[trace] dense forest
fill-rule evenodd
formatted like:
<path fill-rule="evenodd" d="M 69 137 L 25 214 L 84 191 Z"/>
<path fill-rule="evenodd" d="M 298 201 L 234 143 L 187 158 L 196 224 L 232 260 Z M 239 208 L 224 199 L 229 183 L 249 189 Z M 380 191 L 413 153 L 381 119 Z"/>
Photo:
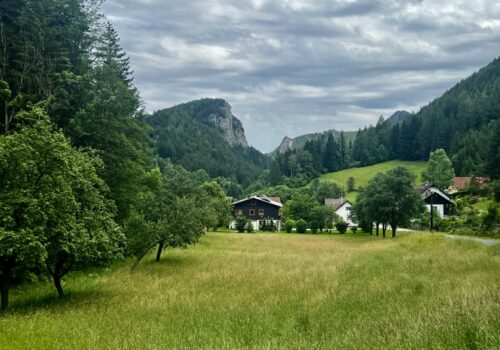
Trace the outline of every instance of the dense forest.
<path fill-rule="evenodd" d="M 121 48 L 117 32 L 101 13 L 99 0 L 1 0 L 0 5 L 0 284 L 2 309 L 7 308 L 9 287 L 24 281 L 34 281 L 37 276 L 51 276 L 60 297 L 64 294 L 61 279 L 72 270 L 92 265 L 100 265 L 131 255 L 141 258 L 154 247 L 158 247 L 157 260 L 165 247 L 182 247 L 196 242 L 206 228 L 224 225 L 230 214 L 230 204 L 223 189 L 202 170 L 191 172 L 156 155 L 151 126 L 144 121 L 145 116 L 126 53 Z"/>
<path fill-rule="evenodd" d="M 444 94 L 424 107 L 417 113 L 408 117 L 401 123 L 392 124 L 379 121 L 376 126 L 370 127 L 360 130 L 353 146 L 353 158 L 357 164 L 367 165 L 390 159 L 413 160 L 426 160 L 431 152 L 436 149 L 443 148 L 450 156 L 457 174 L 462 176 L 481 175 L 499 176 L 498 168 L 499 156 L 498 140 L 500 137 L 500 58 L 497 58 L 487 66 L 460 82 Z"/>
<path fill-rule="evenodd" d="M 460 82 L 444 94 L 414 114 L 398 110 L 391 118 L 386 120 L 381 116 L 375 126 L 366 127 L 358 131 L 353 141 L 346 142 L 344 132 L 334 136 L 330 132 L 321 137 L 308 140 L 303 146 L 276 153 L 267 179 L 270 186 L 285 182 L 290 187 L 302 186 L 313 178 L 322 173 L 335 171 L 350 167 L 371 165 L 393 159 L 406 160 L 427 160 L 431 151 L 442 148 L 450 155 L 456 174 L 460 176 L 486 175 L 496 178 L 500 177 L 500 57 L 487 66 Z"/>
<path fill-rule="evenodd" d="M 150 116 L 145 120 L 152 126 L 155 143 L 159 156 L 163 158 L 168 158 L 189 170 L 203 169 L 212 177 L 221 177 L 220 183 L 234 182 L 244 187 L 248 186 L 258 178 L 264 169 L 268 168 L 269 158 L 254 148 L 246 145 L 246 141 L 240 121 L 234 117 L 226 115 L 224 108 L 228 104 L 222 99 L 203 99 L 159 111 Z M 231 143 L 225 139 L 222 128 L 213 122 L 216 117 L 229 123 L 226 129 L 235 130 L 237 136 L 242 138 Z"/>

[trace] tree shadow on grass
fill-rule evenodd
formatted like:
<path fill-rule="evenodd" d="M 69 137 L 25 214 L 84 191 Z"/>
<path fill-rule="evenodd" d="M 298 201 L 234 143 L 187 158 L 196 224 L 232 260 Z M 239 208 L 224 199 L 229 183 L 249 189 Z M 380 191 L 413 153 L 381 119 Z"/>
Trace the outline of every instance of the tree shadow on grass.
<path fill-rule="evenodd" d="M 92 290 L 75 290 L 77 291 L 67 290 L 64 298 L 59 298 L 54 291 L 48 291 L 42 295 L 38 295 L 30 298 L 28 293 L 22 296 L 21 300 L 13 294 L 11 298 L 11 303 L 7 311 L 3 314 L 0 313 L 0 317 L 7 315 L 24 315 L 39 311 L 46 310 L 52 312 L 63 312 L 68 310 L 72 310 L 91 307 L 92 306 L 102 304 L 102 301 L 110 298 L 111 293 L 107 291 L 98 289 L 94 289 Z"/>
<path fill-rule="evenodd" d="M 200 259 L 194 256 L 188 256 L 170 255 L 166 254 L 162 256 L 159 262 L 156 261 L 154 256 L 152 255 L 142 261 L 133 272 L 146 273 L 153 273 L 162 275 L 167 276 L 173 274 L 180 273 L 183 269 L 199 264 Z"/>

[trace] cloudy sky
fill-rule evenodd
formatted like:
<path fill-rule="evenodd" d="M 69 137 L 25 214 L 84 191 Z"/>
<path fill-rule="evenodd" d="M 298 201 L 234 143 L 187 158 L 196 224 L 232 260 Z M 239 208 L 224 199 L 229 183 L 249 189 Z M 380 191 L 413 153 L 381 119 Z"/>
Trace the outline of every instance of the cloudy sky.
<path fill-rule="evenodd" d="M 376 121 L 379 115 L 388 116 L 400 109 L 415 111 L 461 80 L 500 55 L 500 0 L 432 0 L 428 1 L 394 0 L 177 0 L 107 0 L 102 9 L 119 32 L 123 46 L 130 56 L 135 80 L 149 112 L 203 97 L 218 97 L 226 99 L 233 107 L 233 113 L 242 120 L 250 144 L 263 151 L 273 150 L 285 135 L 292 136 L 329 129 L 353 130 Z"/>

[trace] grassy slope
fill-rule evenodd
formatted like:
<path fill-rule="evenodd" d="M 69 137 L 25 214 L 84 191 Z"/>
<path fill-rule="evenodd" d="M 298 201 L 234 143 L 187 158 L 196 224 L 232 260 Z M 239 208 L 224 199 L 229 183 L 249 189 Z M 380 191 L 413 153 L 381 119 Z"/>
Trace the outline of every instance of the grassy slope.
<path fill-rule="evenodd" d="M 355 178 L 355 184 L 356 188 L 365 186 L 372 177 L 379 172 L 384 172 L 398 166 L 404 166 L 411 170 L 416 176 L 417 183 L 421 183 L 421 173 L 427 162 L 413 161 L 404 161 L 395 160 L 364 167 L 353 168 L 331 173 L 320 175 L 320 181 L 332 181 L 342 186 L 346 187 L 347 182 L 349 177 L 352 176 Z M 355 191 L 348 194 L 347 197 L 351 202 L 354 202 L 357 194 L 357 192 Z"/>
<path fill-rule="evenodd" d="M 66 286 L 68 298 L 61 302 L 52 300 L 54 293 L 51 286 L 41 286 L 14 293 L 11 313 L 0 317 L 0 349 L 49 349 L 54 348 L 95 349 L 118 348 L 226 348 L 230 349 L 247 348 L 328 348 L 351 349 L 384 348 L 500 348 L 500 245 L 488 246 L 466 240 L 452 240 L 438 234 L 406 234 L 396 239 L 378 239 L 372 236 L 351 236 L 209 233 L 197 246 L 184 250 L 167 251 L 161 263 L 154 263 L 152 255 L 132 273 L 126 265 L 98 274 L 83 273 L 69 277 Z"/>

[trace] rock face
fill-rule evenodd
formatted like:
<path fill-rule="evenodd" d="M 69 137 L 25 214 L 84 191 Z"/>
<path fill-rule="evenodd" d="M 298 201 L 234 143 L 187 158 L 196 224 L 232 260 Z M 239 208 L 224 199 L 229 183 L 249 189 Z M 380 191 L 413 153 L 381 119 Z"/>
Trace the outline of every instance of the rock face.
<path fill-rule="evenodd" d="M 215 125 L 220 131 L 223 135 L 225 140 L 232 145 L 236 145 L 238 144 L 247 147 L 248 144 L 243 126 L 240 120 L 232 114 L 231 106 L 224 100 L 215 100 L 220 102 L 220 107 L 212 112 L 206 117 L 207 121 Z"/>
<path fill-rule="evenodd" d="M 293 139 L 292 139 L 287 136 L 285 136 L 275 151 L 276 153 L 281 154 L 282 154 L 291 149 L 292 149 L 293 143 Z"/>

